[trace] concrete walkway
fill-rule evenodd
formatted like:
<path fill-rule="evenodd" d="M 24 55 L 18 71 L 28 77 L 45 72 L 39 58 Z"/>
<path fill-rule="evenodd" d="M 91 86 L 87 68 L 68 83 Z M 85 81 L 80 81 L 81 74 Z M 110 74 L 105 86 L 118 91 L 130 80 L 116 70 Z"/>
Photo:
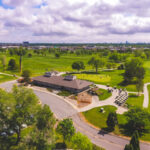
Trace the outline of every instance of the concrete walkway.
<path fill-rule="evenodd" d="M 127 111 L 129 110 L 124 108 L 120 106 L 119 106 L 114 103 L 115 101 L 116 96 L 118 96 L 118 90 L 114 90 L 112 93 L 112 96 L 105 100 L 101 101 L 100 101 L 98 96 L 93 96 L 93 98 L 92 103 L 87 106 L 83 108 L 80 108 L 79 112 L 83 112 L 89 110 L 93 108 L 104 106 L 109 105 L 115 106 L 117 109 L 117 113 L 122 114 Z M 100 88 L 102 88 L 102 86 L 100 85 L 96 85 Z"/>
<path fill-rule="evenodd" d="M 144 83 L 144 97 L 143 106 L 144 108 L 148 108 L 149 104 L 149 92 L 147 86 L 150 85 L 150 83 L 146 83 L 145 85 Z"/>

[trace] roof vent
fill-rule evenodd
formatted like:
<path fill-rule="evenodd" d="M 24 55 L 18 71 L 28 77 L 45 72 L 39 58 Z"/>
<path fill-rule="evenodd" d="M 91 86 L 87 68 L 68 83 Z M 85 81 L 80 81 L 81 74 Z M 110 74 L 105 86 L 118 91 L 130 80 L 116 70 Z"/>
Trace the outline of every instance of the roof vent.
<path fill-rule="evenodd" d="M 65 76 L 64 80 L 66 80 L 71 81 L 76 79 L 76 76 Z"/>

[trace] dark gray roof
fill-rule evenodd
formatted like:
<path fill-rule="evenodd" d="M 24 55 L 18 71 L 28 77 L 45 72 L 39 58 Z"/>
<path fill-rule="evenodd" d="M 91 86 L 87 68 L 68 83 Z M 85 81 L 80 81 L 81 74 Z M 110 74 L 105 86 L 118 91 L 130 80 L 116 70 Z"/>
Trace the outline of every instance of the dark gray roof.
<path fill-rule="evenodd" d="M 41 76 L 37 76 L 39 77 L 35 77 L 31 80 L 36 81 L 38 81 L 54 85 L 59 86 L 71 88 L 76 89 L 82 89 L 93 84 L 92 82 L 87 82 L 89 81 L 74 79 L 76 80 L 67 81 L 69 80 L 64 80 L 64 77 L 60 76 L 53 76 L 49 77 Z"/>

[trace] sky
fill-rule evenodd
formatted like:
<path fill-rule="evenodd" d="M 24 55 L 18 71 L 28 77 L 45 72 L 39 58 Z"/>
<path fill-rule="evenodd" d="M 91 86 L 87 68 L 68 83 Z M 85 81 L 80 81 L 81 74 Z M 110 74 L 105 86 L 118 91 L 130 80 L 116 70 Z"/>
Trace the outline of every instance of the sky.
<path fill-rule="evenodd" d="M 94 43 L 113 42 L 118 43 L 127 41 L 132 42 L 150 42 L 150 0 L 84 0 L 0 0 L 0 42 L 17 42 L 27 41 L 31 42 L 62 43 Z"/>

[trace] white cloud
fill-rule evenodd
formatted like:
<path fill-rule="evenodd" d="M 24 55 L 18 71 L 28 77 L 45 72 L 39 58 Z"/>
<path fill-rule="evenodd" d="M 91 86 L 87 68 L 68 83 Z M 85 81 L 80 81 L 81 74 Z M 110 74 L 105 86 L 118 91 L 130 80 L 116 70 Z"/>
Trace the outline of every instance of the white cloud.
<path fill-rule="evenodd" d="M 147 36 L 150 32 L 149 25 L 150 27 L 150 16 L 148 12 L 150 12 L 150 8 L 146 5 L 150 4 L 149 0 L 138 0 L 136 4 L 135 1 L 129 0 L 65 0 L 3 0 L 5 6 L 15 7 L 12 9 L 0 7 L 0 23 L 1 21 L 0 30 L 0 40 L 10 40 L 12 37 L 12 40 L 29 40 L 34 41 L 49 42 L 47 41 L 56 42 L 75 42 L 90 42 L 121 41 L 131 39 L 131 40 L 144 41 L 150 40 Z M 9 39 L 3 35 L 10 33 Z"/>

